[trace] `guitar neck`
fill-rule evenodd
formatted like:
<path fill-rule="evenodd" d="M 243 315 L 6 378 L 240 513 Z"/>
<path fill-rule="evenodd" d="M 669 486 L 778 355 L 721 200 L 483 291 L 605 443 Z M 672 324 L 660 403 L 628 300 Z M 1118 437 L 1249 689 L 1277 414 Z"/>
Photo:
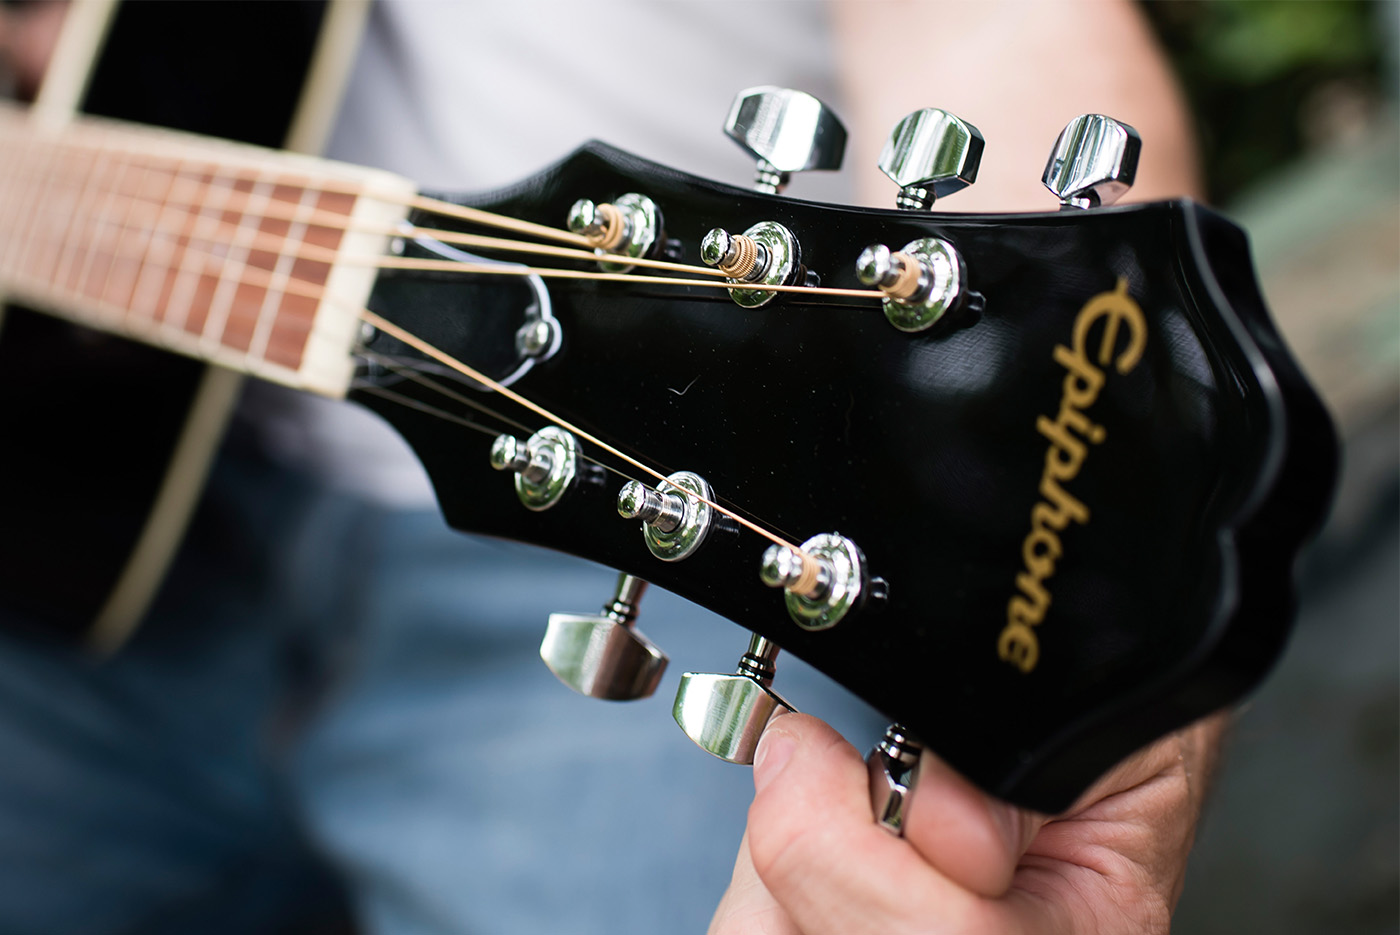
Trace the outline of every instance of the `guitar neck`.
<path fill-rule="evenodd" d="M 348 390 L 359 317 L 375 280 L 373 258 L 382 256 L 394 226 L 405 217 L 416 187 L 398 175 L 169 131 L 87 119 L 51 124 L 16 107 L 0 106 L 0 218 L 0 294 L 67 319 L 293 387 L 341 397 Z"/>

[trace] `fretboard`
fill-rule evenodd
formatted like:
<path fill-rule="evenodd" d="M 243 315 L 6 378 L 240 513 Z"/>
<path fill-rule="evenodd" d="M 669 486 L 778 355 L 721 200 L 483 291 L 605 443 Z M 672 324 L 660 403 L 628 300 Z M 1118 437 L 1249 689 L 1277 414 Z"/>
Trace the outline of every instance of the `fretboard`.
<path fill-rule="evenodd" d="M 352 350 L 376 270 L 369 259 L 383 255 L 394 225 L 404 218 L 415 186 L 396 175 L 313 158 L 156 129 L 88 119 L 49 128 L 15 107 L 0 106 L 0 295 L 104 331 L 113 332 L 280 383 L 333 396 L 345 394 L 353 369 Z"/>

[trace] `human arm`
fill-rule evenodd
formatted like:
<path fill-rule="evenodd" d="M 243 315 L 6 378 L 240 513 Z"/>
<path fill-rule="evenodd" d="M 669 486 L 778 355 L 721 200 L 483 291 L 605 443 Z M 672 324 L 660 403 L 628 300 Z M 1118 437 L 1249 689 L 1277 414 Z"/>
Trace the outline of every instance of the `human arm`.
<path fill-rule="evenodd" d="M 984 795 L 928 753 L 901 841 L 873 825 L 860 755 L 818 721 L 801 717 L 778 719 L 760 749 L 754 777 L 758 789 L 731 885 L 711 927 L 716 935 L 933 931 L 1004 932 L 1147 932 L 1167 930 L 1225 721 L 1219 714 L 1148 746 L 1106 775 L 1067 812 L 1054 818 L 1020 811 Z M 845 83 L 863 201 L 889 205 L 893 186 L 869 169 L 890 127 L 905 114 L 921 106 L 938 105 L 979 126 L 987 141 L 977 185 L 938 204 L 939 210 L 1046 210 L 1054 204 L 1038 180 L 1048 151 L 1062 126 L 1078 113 L 1105 113 L 1134 125 L 1143 137 L 1143 154 L 1131 200 L 1202 194 L 1188 116 L 1167 65 L 1136 6 L 1126 2 L 848 3 L 833 8 Z M 785 768 L 774 768 L 783 747 L 793 752 Z"/>

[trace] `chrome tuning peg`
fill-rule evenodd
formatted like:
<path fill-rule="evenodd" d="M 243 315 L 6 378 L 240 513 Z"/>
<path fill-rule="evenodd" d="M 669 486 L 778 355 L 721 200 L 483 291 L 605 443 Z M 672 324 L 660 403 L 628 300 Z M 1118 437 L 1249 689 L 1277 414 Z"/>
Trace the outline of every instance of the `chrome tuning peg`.
<path fill-rule="evenodd" d="M 956 248 L 946 241 L 936 238 L 922 238 L 906 244 L 900 251 L 892 251 L 884 244 L 874 244 L 864 249 L 856 261 L 857 280 L 868 286 L 874 286 L 884 293 L 883 310 L 888 320 L 901 331 L 916 332 L 929 328 L 951 310 L 963 304 L 968 295 L 966 266 Z"/>
<path fill-rule="evenodd" d="M 569 230 L 582 237 L 600 253 L 618 255 L 636 259 L 650 256 L 663 238 L 661 212 L 654 202 L 644 194 L 626 193 L 611 203 L 599 203 L 581 198 L 571 206 L 565 221 Z M 634 268 L 632 264 L 599 261 L 600 268 L 608 272 L 626 272 Z"/>
<path fill-rule="evenodd" d="M 984 138 L 976 127 L 945 111 L 926 107 L 907 115 L 895 126 L 878 159 L 878 167 L 901 187 L 895 203 L 900 209 L 929 210 L 936 199 L 949 195 L 975 183 L 984 147 Z"/>
<path fill-rule="evenodd" d="M 757 171 L 753 188 L 761 192 L 778 193 L 787 185 L 791 173 L 812 170 L 835 170 L 841 167 L 847 136 L 844 126 L 831 109 L 812 95 L 797 90 L 762 85 L 741 91 L 734 99 L 723 130 L 757 161 Z"/>
<path fill-rule="evenodd" d="M 578 455 L 576 439 L 568 431 L 552 426 L 545 426 L 524 442 L 508 433 L 497 436 L 490 449 L 490 463 L 495 470 L 514 472 L 517 495 L 524 506 L 535 511 L 542 511 L 555 505 L 564 496 L 578 474 Z"/>
<path fill-rule="evenodd" d="M 559 680 L 579 694 L 607 700 L 630 700 L 648 697 L 654 692 L 667 665 L 667 656 L 634 627 L 638 604 L 647 587 L 647 582 L 624 573 L 619 575 L 615 594 L 598 615 L 551 614 L 540 650 L 541 658 Z"/>
<path fill-rule="evenodd" d="M 733 674 L 683 673 L 673 708 L 673 717 L 689 738 L 708 753 L 729 762 L 746 765 L 752 764 L 760 737 L 772 717 L 796 710 L 771 688 L 779 646 L 755 634 Z"/>
<path fill-rule="evenodd" d="M 900 724 L 890 724 L 882 738 L 869 753 L 866 759 L 872 808 L 877 824 L 896 835 L 901 834 L 911 794 L 917 781 L 922 745 L 912 739 Z"/>
<path fill-rule="evenodd" d="M 1058 198 L 1064 208 L 1085 209 L 1110 205 L 1128 191 L 1134 181 L 1141 148 L 1141 138 L 1134 128 L 1104 115 L 1086 114 L 1073 119 L 1060 134 L 1051 153 L 1042 177 L 1043 184 Z"/>

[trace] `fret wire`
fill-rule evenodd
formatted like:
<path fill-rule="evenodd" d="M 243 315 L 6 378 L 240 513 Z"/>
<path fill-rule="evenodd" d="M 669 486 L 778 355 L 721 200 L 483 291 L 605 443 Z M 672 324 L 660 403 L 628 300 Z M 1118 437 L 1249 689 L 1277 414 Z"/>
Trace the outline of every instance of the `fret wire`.
<path fill-rule="evenodd" d="M 558 256 L 595 262 L 609 259 L 641 266 L 665 269 L 723 279 L 725 274 L 713 268 L 618 256 L 600 255 L 588 250 L 576 250 L 442 230 L 427 228 L 410 228 L 408 234 L 436 237 L 447 243 L 457 243 L 482 249 L 495 249 Z M 317 212 L 315 226 L 333 227 L 346 230 L 360 230 L 392 236 L 401 232 L 382 228 L 346 223 L 348 216 L 330 212 Z M 225 206 L 227 210 L 237 210 L 237 205 L 246 203 L 247 193 L 235 190 L 230 192 Z M 283 209 L 270 205 L 264 213 L 269 218 L 286 219 L 292 216 Z M 243 176 L 221 172 L 218 177 L 222 179 L 243 180 Z M 181 206 L 193 210 L 205 207 L 196 203 Z"/>
<path fill-rule="evenodd" d="M 157 232 L 172 227 L 179 232 L 193 216 L 168 204 L 167 200 L 178 188 L 193 189 L 199 184 L 195 179 L 172 173 L 166 196 L 158 207 L 154 222 L 142 256 L 142 266 L 128 302 L 129 316 L 143 315 L 153 323 L 161 320 L 161 300 L 171 276 L 172 265 L 180 239 L 157 237 Z M 167 225 L 164 220 L 169 214 L 172 218 L 174 225 Z"/>
<path fill-rule="evenodd" d="M 45 217 L 38 209 L 39 186 L 33 175 L 26 175 L 27 184 L 17 184 L 13 217 L 16 221 L 15 234 L 6 251 L 3 264 L 14 276 L 26 269 L 20 261 L 26 250 L 28 244 L 35 233 L 35 226 Z M 20 156 L 21 163 L 27 162 L 34 167 L 33 172 L 37 174 L 38 156 L 44 145 L 43 139 L 33 138 L 25 141 L 24 149 Z"/>
<path fill-rule="evenodd" d="M 83 250 L 84 238 L 87 232 L 86 219 L 89 213 L 89 203 L 94 196 L 94 189 L 106 166 L 100 151 L 94 151 L 83 175 L 83 182 L 74 203 L 74 209 L 65 227 L 59 259 L 52 276 L 55 287 L 60 288 L 68 281 L 73 265 L 79 261 L 78 254 Z"/>
<path fill-rule="evenodd" d="M 89 295 L 88 285 L 94 274 L 94 268 L 107 253 L 104 249 L 104 242 L 114 243 L 120 229 L 106 220 L 113 211 L 117 194 L 126 178 L 131 166 L 130 160 L 120 153 L 116 157 L 116 168 L 112 170 L 112 179 L 91 223 L 91 249 L 86 256 L 77 276 L 75 291 L 80 296 Z"/>
<path fill-rule="evenodd" d="M 242 280 L 225 278 L 226 264 L 220 275 L 215 292 L 210 301 L 210 309 L 200 336 L 208 343 L 223 347 L 228 320 L 236 293 L 242 284 Z M 240 211 L 234 237 L 228 244 L 231 262 L 236 262 L 246 271 L 251 250 L 250 245 L 256 227 L 251 228 L 246 225 L 251 216 L 246 211 Z M 268 193 L 269 186 L 264 175 L 253 183 L 252 193 L 262 189 L 262 199 L 264 203 L 269 200 Z M 233 260 L 233 251 L 242 251 L 241 257 Z"/>
<path fill-rule="evenodd" d="M 282 306 L 287 284 L 290 280 L 297 257 L 288 250 L 280 250 L 263 303 L 259 310 L 253 338 L 249 348 L 249 354 L 265 360 L 267 347 Z M 284 241 L 292 236 L 294 231 L 298 241 L 304 243 L 307 224 L 296 216 L 300 213 L 304 216 L 314 212 L 318 195 L 313 188 L 303 188 Z"/>
<path fill-rule="evenodd" d="M 127 310 L 125 317 L 128 321 L 136 312 L 135 298 L 140 281 L 150 257 L 150 250 L 155 230 L 166 198 L 174 181 L 173 176 L 146 165 L 139 192 L 145 192 L 150 185 L 160 192 L 159 197 L 152 195 L 144 202 L 144 215 L 150 218 L 150 223 L 138 226 L 136 235 L 140 243 L 136 257 L 129 262 L 129 274 L 117 290 L 118 299 L 113 302 Z M 124 227 L 129 225 L 138 203 L 133 197 L 132 210 L 124 221 Z"/>
<path fill-rule="evenodd" d="M 70 147 L 58 146 L 52 156 L 55 163 L 62 166 L 58 190 L 54 197 L 55 204 L 45 228 L 45 234 L 39 241 L 40 252 L 35 262 L 24 267 L 38 277 L 47 280 L 57 276 L 63 257 L 68 231 L 74 226 L 88 172 L 95 168 L 96 158 L 94 154 L 75 151 Z"/>
<path fill-rule="evenodd" d="M 177 265 L 176 279 L 166 304 L 163 320 L 182 330 L 187 330 L 194 304 L 198 296 L 200 283 L 205 276 L 209 260 L 202 252 L 194 266 L 189 263 L 189 252 L 186 244 Z M 224 203 L 231 188 L 217 183 L 224 181 L 215 175 L 204 183 L 201 199 L 206 205 L 193 216 L 193 223 L 189 225 L 190 236 L 196 236 L 211 224 L 218 223 L 216 218 L 222 212 Z"/>
<path fill-rule="evenodd" d="M 20 138 L 6 125 L 0 127 L 4 131 L 4 170 L 0 177 L 0 210 L 4 217 L 18 219 L 20 215 L 18 203 L 24 190 L 25 170 L 30 140 Z M 0 272 L 12 276 L 12 268 L 9 262 L 9 256 L 20 236 L 15 224 L 7 224 L 0 232 Z"/>

